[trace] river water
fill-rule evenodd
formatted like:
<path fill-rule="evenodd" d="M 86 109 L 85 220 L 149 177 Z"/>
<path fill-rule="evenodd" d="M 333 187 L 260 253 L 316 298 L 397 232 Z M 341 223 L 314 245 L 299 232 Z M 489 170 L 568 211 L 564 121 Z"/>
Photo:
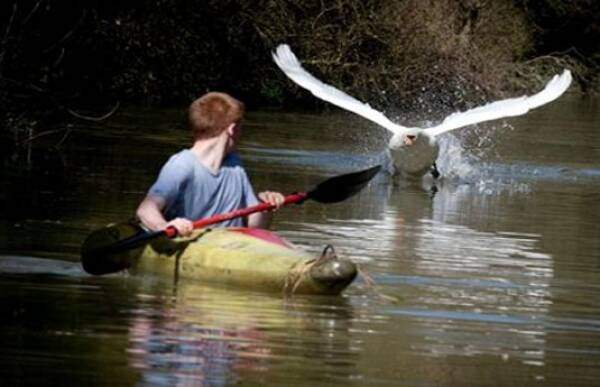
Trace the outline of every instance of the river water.
<path fill-rule="evenodd" d="M 74 126 L 58 151 L 5 151 L 0 179 L 0 302 L 0 385 L 260 385 L 519 385 L 587 386 L 600 384 L 600 101 L 569 96 L 524 117 L 465 129 L 444 138 L 439 167 L 445 177 L 441 181 L 403 182 L 381 172 L 361 194 L 337 205 L 310 203 L 279 210 L 273 228 L 283 236 L 317 255 L 326 243 L 332 243 L 340 255 L 356 261 L 374 280 L 374 288 L 359 278 L 341 297 L 291 297 L 184 282 L 174 286 L 157 278 L 120 275 L 93 278 L 82 273 L 77 263 L 79 246 L 89 232 L 108 223 L 129 218 L 169 155 L 188 145 L 180 111 L 125 109 L 103 124 Z M 240 152 L 257 190 L 301 191 L 329 176 L 385 162 L 386 132 L 352 116 L 256 112 L 248 114 Z"/>

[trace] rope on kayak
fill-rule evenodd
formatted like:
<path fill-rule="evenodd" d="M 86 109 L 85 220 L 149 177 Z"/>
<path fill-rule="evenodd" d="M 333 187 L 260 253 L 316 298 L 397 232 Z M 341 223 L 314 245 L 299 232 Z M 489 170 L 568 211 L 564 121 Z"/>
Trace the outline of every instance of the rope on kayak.
<path fill-rule="evenodd" d="M 286 278 L 283 288 L 283 293 L 287 296 L 293 295 L 296 290 L 306 276 L 316 261 L 316 259 L 312 259 L 295 266 L 291 269 Z"/>
<path fill-rule="evenodd" d="M 331 260 L 337 260 L 338 258 L 336 253 L 332 245 L 327 245 L 324 249 L 320 257 L 296 264 L 289 272 L 284 282 L 283 291 L 286 297 L 293 295 L 304 279 L 308 276 L 311 269 L 314 265 L 319 265 Z M 378 289 L 375 281 L 365 268 L 355 263 L 358 273 L 364 281 L 365 287 L 377 297 L 388 302 L 398 303 L 400 299 L 385 294 Z"/>
<path fill-rule="evenodd" d="M 294 294 L 296 290 L 302 282 L 302 281 L 313 266 L 331 260 L 337 260 L 337 255 L 331 243 L 325 246 L 325 247 L 320 257 L 306 261 L 292 268 L 287 276 L 283 287 L 283 291 L 286 296 L 290 296 Z"/>

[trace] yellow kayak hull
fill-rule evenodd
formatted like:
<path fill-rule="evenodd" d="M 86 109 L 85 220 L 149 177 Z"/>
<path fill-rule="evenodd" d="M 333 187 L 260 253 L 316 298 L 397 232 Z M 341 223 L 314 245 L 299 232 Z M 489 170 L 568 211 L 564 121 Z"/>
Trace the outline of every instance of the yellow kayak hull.
<path fill-rule="evenodd" d="M 289 294 L 320 294 L 333 295 L 341 293 L 356 277 L 357 269 L 353 263 L 347 260 L 338 259 L 332 251 L 325 253 L 319 258 L 293 246 L 273 233 L 265 230 L 245 228 L 217 228 L 198 230 L 190 237 L 170 239 L 165 237 L 157 239 L 146 245 L 136 249 L 102 258 L 114 265 L 126 268 L 134 275 L 151 274 L 173 279 L 175 281 L 196 281 Z M 107 227 L 104 231 L 93 233 L 94 240 L 90 237 L 83 245 L 89 247 L 112 243 L 117 240 L 126 238 L 139 232 L 139 227 L 129 224 L 119 224 Z"/>

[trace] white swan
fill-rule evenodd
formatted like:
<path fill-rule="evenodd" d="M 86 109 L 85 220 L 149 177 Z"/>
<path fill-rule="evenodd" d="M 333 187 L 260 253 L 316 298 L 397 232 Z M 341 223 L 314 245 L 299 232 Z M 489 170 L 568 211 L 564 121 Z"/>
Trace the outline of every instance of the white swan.
<path fill-rule="evenodd" d="M 506 117 L 522 115 L 532 109 L 553 101 L 565 92 L 572 81 L 570 70 L 564 70 L 560 76 L 556 75 L 551 79 L 543 90 L 531 96 L 523 96 L 494 102 L 463 112 L 454 113 L 444 119 L 441 124 L 429 128 L 405 127 L 394 123 L 381 113 L 366 104 L 335 88 L 320 81 L 304 69 L 288 45 L 282 43 L 272 54 L 274 61 L 283 72 L 298 85 L 308 90 L 317 97 L 349 111 L 353 112 L 391 131 L 393 135 L 388 145 L 396 173 L 406 177 L 420 177 L 433 168 L 434 177 L 437 173 L 434 164 L 438 156 L 439 148 L 437 141 L 437 136 L 455 129 L 478 123 Z"/>

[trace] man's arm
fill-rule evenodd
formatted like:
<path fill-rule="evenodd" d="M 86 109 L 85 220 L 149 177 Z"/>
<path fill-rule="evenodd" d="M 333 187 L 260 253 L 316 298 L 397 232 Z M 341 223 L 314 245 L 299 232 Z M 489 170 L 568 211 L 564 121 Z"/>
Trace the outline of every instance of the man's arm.
<path fill-rule="evenodd" d="M 286 198 L 279 192 L 266 191 L 258 194 L 258 198 L 264 202 L 274 205 L 276 207 L 273 211 L 256 213 L 248 215 L 248 227 L 268 229 L 271 223 L 273 216 L 273 212 L 280 208 Z"/>
<path fill-rule="evenodd" d="M 247 218 L 248 227 L 254 228 L 258 228 L 267 229 L 269 228 L 272 221 L 273 215 L 271 211 L 267 212 L 262 212 L 250 214 Z"/>
<path fill-rule="evenodd" d="M 154 231 L 162 230 L 170 226 L 176 227 L 179 235 L 186 236 L 190 234 L 193 230 L 193 225 L 190 220 L 182 218 L 177 218 L 167 222 L 162 213 L 165 206 L 165 201 L 161 197 L 148 195 L 141 203 L 136 211 L 136 215 L 145 226 Z"/>
<path fill-rule="evenodd" d="M 140 204 L 136 212 L 136 215 L 145 226 L 154 231 L 164 229 L 167 223 L 162 214 L 162 210 L 165 206 L 165 200 L 156 196 L 146 196 L 144 200 Z"/>

